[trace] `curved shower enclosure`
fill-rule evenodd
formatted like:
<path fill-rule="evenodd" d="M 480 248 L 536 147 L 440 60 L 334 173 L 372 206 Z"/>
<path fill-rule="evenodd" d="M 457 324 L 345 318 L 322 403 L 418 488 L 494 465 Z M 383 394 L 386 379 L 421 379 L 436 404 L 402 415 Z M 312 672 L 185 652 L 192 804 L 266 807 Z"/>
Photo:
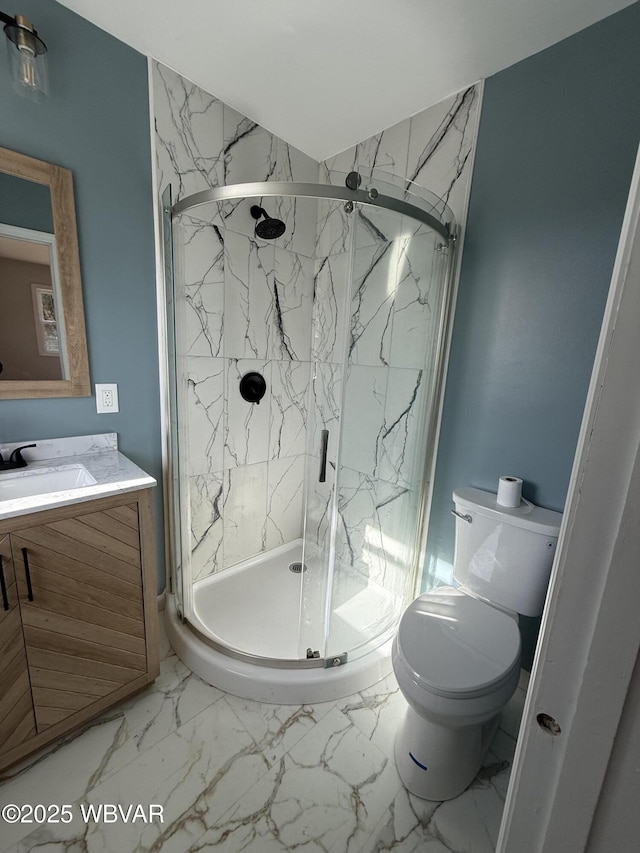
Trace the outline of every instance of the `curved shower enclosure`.
<path fill-rule="evenodd" d="M 166 625 L 173 647 L 193 671 L 224 690 L 261 701 L 300 703 L 332 699 L 368 687 L 390 671 L 390 644 L 404 607 L 416 594 L 422 560 L 449 307 L 454 225 L 451 211 L 429 192 L 386 175 L 331 174 L 329 184 L 267 182 L 218 187 L 171 203 L 167 190 L 163 196 L 171 438 L 172 573 Z"/>

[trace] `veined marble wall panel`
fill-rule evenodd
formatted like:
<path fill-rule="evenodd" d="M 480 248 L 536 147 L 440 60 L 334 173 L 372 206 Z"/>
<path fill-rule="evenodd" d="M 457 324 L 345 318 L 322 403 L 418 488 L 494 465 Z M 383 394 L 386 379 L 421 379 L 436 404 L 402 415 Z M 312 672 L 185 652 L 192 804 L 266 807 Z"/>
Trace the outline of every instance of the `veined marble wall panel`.
<path fill-rule="evenodd" d="M 264 198 L 262 205 L 267 211 L 270 216 L 280 219 L 285 223 L 286 231 L 278 240 L 278 245 L 294 253 L 313 259 L 315 250 L 318 201 L 312 198 L 276 197 Z M 297 177 L 290 180 L 318 182 L 318 165 L 314 164 L 313 175 L 307 178 Z"/>
<path fill-rule="evenodd" d="M 274 245 L 274 269 L 271 293 L 272 298 L 268 320 L 268 335 L 267 356 L 274 359 L 298 361 L 309 361 L 311 350 L 311 328 L 312 322 L 314 261 L 304 255 L 283 249 Z"/>
<path fill-rule="evenodd" d="M 268 480 L 268 462 L 242 466 L 224 471 L 225 483 L 225 495 L 223 515 L 224 547 L 224 563 L 226 568 L 264 550 L 266 545 L 267 494 Z"/>
<path fill-rule="evenodd" d="M 224 439 L 224 427 L 225 409 L 224 404 L 226 364 L 223 358 L 192 358 L 186 359 L 187 380 L 188 384 L 187 405 L 189 468 L 191 474 L 209 474 L 222 471 L 224 467 L 225 444 Z"/>
<path fill-rule="evenodd" d="M 224 352 L 227 357 L 242 359 L 267 359 L 269 335 L 268 323 L 272 313 L 272 293 L 275 258 L 273 244 L 258 245 L 256 241 L 226 229 L 225 234 L 225 254 L 224 263 L 225 297 L 224 303 L 225 333 Z"/>
<path fill-rule="evenodd" d="M 410 218 L 402 216 L 386 209 L 363 204 L 355 211 L 355 221 L 354 240 L 356 249 L 388 243 L 404 237 L 416 230 L 416 222 Z"/>
<path fill-rule="evenodd" d="M 408 141 L 405 123 L 401 122 L 380 133 L 357 144 L 357 164 L 359 168 L 378 169 L 389 174 L 404 176 L 407 172 Z"/>
<path fill-rule="evenodd" d="M 375 521 L 366 539 L 367 549 L 366 554 L 369 565 L 369 570 L 374 581 L 393 595 L 401 603 L 406 592 L 407 575 L 410 571 L 414 555 L 417 528 L 415 523 L 420 507 L 422 484 L 419 490 L 406 488 L 379 480 L 376 494 Z"/>
<path fill-rule="evenodd" d="M 348 358 L 350 364 L 377 366 L 389 364 L 394 306 L 397 283 L 398 259 L 398 241 L 393 241 L 356 249 L 354 262 L 349 321 Z"/>
<path fill-rule="evenodd" d="M 424 370 L 350 365 L 347 371 L 345 403 L 343 411 L 341 465 L 373 478 L 378 477 L 385 482 L 417 488 L 422 477 L 423 458 L 425 394 L 425 379 L 432 374 Z"/>
<path fill-rule="evenodd" d="M 230 184 L 259 181 L 286 181 L 317 182 L 319 164 L 310 157 L 225 104 L 224 149 L 225 184 Z"/>
<path fill-rule="evenodd" d="M 316 242 L 314 256 L 318 259 L 335 256 L 350 250 L 351 244 L 351 225 L 352 217 L 344 202 L 326 199 L 318 201 L 317 209 Z"/>
<path fill-rule="evenodd" d="M 407 172 L 407 179 L 427 188 L 441 198 L 453 212 L 459 225 L 467 219 L 465 207 L 470 179 L 470 158 L 476 141 L 477 121 L 479 106 L 479 85 L 468 88 L 411 118 L 410 123 Z"/>
<path fill-rule="evenodd" d="M 224 247 L 224 323 L 225 331 L 224 354 L 233 358 L 264 358 L 305 361 L 310 359 L 313 286 L 313 261 L 305 256 L 285 250 L 271 243 L 240 235 L 225 228 Z"/>
<path fill-rule="evenodd" d="M 301 455 L 269 460 L 268 470 L 266 525 L 266 533 L 265 544 L 267 549 L 274 548 L 297 539 L 301 536 L 303 517 L 303 484 L 305 456 Z"/>
<path fill-rule="evenodd" d="M 194 579 L 301 535 L 303 454 L 306 450 L 306 410 L 309 381 L 317 203 L 314 199 L 272 198 L 247 198 L 199 207 L 181 216 L 178 227 L 184 278 L 179 303 L 188 388 L 186 412 L 190 482 L 191 543 Z M 271 180 L 317 182 L 320 164 L 169 69 L 154 62 L 153 75 L 159 190 L 171 182 L 174 202 L 195 192 L 224 185 Z M 255 220 L 249 211 L 254 203 L 286 223 L 286 233 L 275 244 L 254 236 Z M 239 394 L 239 379 L 250 370 L 259 370 L 267 380 L 267 393 L 260 405 L 248 404 Z"/>
<path fill-rule="evenodd" d="M 336 563 L 341 573 L 355 571 L 365 579 L 369 579 L 369 566 L 366 557 L 367 530 L 377 525 L 376 512 L 376 500 L 377 478 L 352 469 L 345 465 L 341 467 L 338 491 L 338 513 L 340 522 L 336 532 Z"/>
<path fill-rule="evenodd" d="M 403 487 L 419 488 L 423 475 L 424 464 L 425 422 L 425 408 L 430 389 L 426 381 L 433 373 L 425 370 L 389 368 L 383 424 L 377 438 L 377 467 L 376 472 L 382 481 Z"/>
<path fill-rule="evenodd" d="M 414 520 L 418 507 L 419 493 L 348 468 L 342 468 L 338 493 L 338 511 L 340 519 L 336 540 L 336 558 L 339 571 L 351 579 L 351 584 L 362 578 L 369 584 L 377 584 L 402 601 L 405 591 L 407 573 L 410 569 L 415 528 Z M 338 606 L 344 601 L 350 585 L 348 581 L 341 586 L 340 600 L 334 601 Z"/>
<path fill-rule="evenodd" d="M 183 248 L 184 287 L 185 305 L 185 351 L 188 356 L 219 356 L 223 355 L 224 295 L 224 247 L 221 227 L 188 217 L 183 217 L 179 233 Z"/>
<path fill-rule="evenodd" d="M 351 255 L 346 251 L 339 254 L 324 256 L 317 260 L 314 282 L 313 328 L 312 335 L 312 359 L 322 363 L 343 363 L 346 351 L 346 325 L 347 321 L 345 304 L 350 284 L 349 280 L 351 269 Z"/>
<path fill-rule="evenodd" d="M 378 169 L 416 183 L 443 198 L 454 214 L 458 224 L 465 222 L 468 186 L 471 178 L 470 169 L 471 154 L 475 145 L 480 94 L 480 85 L 474 85 L 340 153 L 324 161 L 320 173 L 326 181 L 331 170 L 346 172 L 360 169 L 368 171 Z"/>
<path fill-rule="evenodd" d="M 384 428 L 388 375 L 388 369 L 381 366 L 377 367 L 357 365 L 350 365 L 347 369 L 345 378 L 346 386 L 344 407 L 342 413 L 342 441 L 340 465 L 373 477 L 377 476 L 379 461 L 379 439 Z"/>
<path fill-rule="evenodd" d="M 271 392 L 269 446 L 268 450 L 269 458 L 274 460 L 306 453 L 307 427 L 307 401 L 309 390 L 311 364 L 309 362 L 287 361 L 273 361 L 271 367 Z"/>
<path fill-rule="evenodd" d="M 192 580 L 195 581 L 212 574 L 212 567 L 219 567 L 224 564 L 223 547 L 223 523 L 224 483 L 223 472 L 210 474 L 189 477 L 190 493 L 190 520 Z"/>
<path fill-rule="evenodd" d="M 339 176 L 329 177 L 330 170 L 341 173 L 338 178 L 342 179 L 342 173 L 348 173 L 354 170 L 365 169 L 371 170 L 378 169 L 387 173 L 403 177 L 407 172 L 408 148 L 408 123 L 411 119 L 407 119 L 325 160 L 322 164 L 320 173 L 323 180 L 334 183 Z"/>
<path fill-rule="evenodd" d="M 430 231 L 419 231 L 399 241 L 398 251 L 397 284 L 394 306 L 389 361 L 394 367 L 422 368 L 431 362 L 435 354 L 440 316 L 441 301 L 446 265 L 446 255 L 436 251 L 436 247 L 441 241 L 439 236 Z"/>
<path fill-rule="evenodd" d="M 174 202 L 195 192 L 224 184 L 224 136 L 223 125 L 224 103 L 158 62 L 153 67 L 154 110 L 155 116 L 158 188 L 161 192 L 168 183 L 172 184 Z"/>

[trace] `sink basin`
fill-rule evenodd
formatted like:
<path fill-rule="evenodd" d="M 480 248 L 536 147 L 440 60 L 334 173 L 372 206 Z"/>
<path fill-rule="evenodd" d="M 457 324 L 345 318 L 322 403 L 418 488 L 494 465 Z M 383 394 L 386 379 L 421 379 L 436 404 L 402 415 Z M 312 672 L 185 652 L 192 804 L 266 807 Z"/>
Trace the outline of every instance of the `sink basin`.
<path fill-rule="evenodd" d="M 0 500 L 5 501 L 64 491 L 72 490 L 95 484 L 96 480 L 82 464 L 71 464 L 48 468 L 30 469 L 22 469 L 16 472 L 0 473 Z"/>

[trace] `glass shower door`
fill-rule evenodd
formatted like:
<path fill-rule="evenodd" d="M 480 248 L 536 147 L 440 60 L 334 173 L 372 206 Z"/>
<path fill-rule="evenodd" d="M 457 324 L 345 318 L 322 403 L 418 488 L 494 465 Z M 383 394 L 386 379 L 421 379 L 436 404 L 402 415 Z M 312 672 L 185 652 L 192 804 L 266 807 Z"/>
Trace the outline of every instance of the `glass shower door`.
<path fill-rule="evenodd" d="M 347 652 L 350 660 L 363 655 L 392 635 L 403 609 L 415 588 L 426 467 L 432 418 L 437 355 L 443 321 L 444 289 L 447 265 L 441 237 L 415 220 L 389 211 L 363 206 L 355 211 L 351 290 L 346 311 L 346 347 L 343 375 L 340 447 L 335 478 L 336 522 L 335 550 L 328 615 L 327 657 Z"/>
<path fill-rule="evenodd" d="M 184 503 L 183 488 L 181 475 L 179 430 L 178 426 L 179 414 L 179 356 L 178 333 L 179 313 L 177 309 L 172 217 L 171 213 L 172 201 L 171 185 L 167 185 L 161 196 L 163 258 L 165 288 L 166 335 L 168 382 L 170 433 L 171 478 L 169 482 L 170 494 L 169 504 L 173 517 L 169 526 L 172 567 L 172 591 L 175 595 L 176 607 L 181 618 L 185 617 L 184 600 L 184 555 L 182 513 Z"/>
<path fill-rule="evenodd" d="M 393 630 L 414 583 L 425 479 L 433 432 L 429 428 L 443 316 L 443 286 L 447 263 L 437 246 L 446 239 L 405 215 L 407 206 L 360 205 L 349 198 L 301 184 L 302 194 L 241 195 L 245 185 L 212 190 L 213 196 L 180 210 L 174 215 L 175 274 L 171 262 L 171 221 L 164 223 L 171 403 L 174 587 L 180 612 L 211 638 L 235 653 L 274 661 L 334 658 L 346 652 L 350 660 L 377 646 Z M 247 628 L 231 615 L 231 634 L 223 633 L 218 613 L 210 626 L 205 588 L 219 593 L 218 580 L 233 578 L 260 565 L 254 592 L 259 602 Z M 240 387 L 250 373 L 263 376 L 267 393 L 261 406 L 244 396 Z M 286 230 L 272 239 L 257 232 L 256 211 L 261 221 L 278 217 Z M 278 581 L 263 585 L 274 559 Z"/>
<path fill-rule="evenodd" d="M 341 422 L 347 337 L 347 307 L 351 298 L 353 205 L 332 199 L 318 200 L 313 291 L 313 304 L 310 379 L 307 401 L 307 446 L 304 481 L 305 485 L 303 546 L 303 561 L 306 567 L 300 593 L 300 658 L 310 654 L 325 658 L 335 555 L 337 515 L 336 476 L 339 462 Z"/>

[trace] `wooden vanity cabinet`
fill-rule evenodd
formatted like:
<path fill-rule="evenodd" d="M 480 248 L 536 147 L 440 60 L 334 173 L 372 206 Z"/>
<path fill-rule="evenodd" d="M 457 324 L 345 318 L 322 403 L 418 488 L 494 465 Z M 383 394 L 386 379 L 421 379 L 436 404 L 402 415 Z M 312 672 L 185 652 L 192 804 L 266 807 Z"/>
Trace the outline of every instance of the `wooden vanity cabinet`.
<path fill-rule="evenodd" d="M 0 767 L 8 766 L 151 683 L 158 674 L 157 606 L 150 489 L 35 513 L 0 522 L 0 548 L 6 592 L 0 619 Z"/>

